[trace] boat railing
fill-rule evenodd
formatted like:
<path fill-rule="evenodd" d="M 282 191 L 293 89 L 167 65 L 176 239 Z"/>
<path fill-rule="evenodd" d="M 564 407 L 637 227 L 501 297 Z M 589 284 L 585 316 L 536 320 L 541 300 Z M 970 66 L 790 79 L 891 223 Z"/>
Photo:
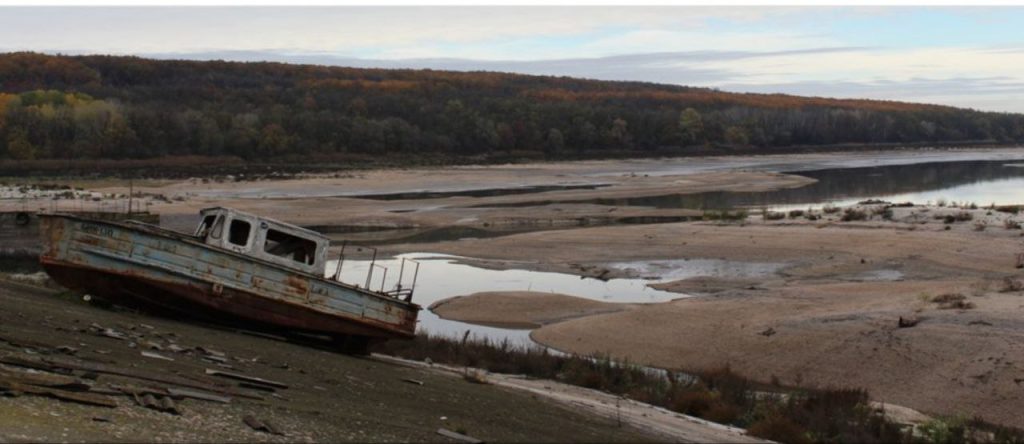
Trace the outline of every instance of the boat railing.
<path fill-rule="evenodd" d="M 401 258 L 398 276 L 392 287 L 387 288 L 388 267 L 377 263 L 378 250 L 373 247 L 357 247 L 357 251 L 372 251 L 372 256 L 366 274 L 365 282 L 362 286 L 355 284 L 356 288 L 362 288 L 386 296 L 410 302 L 413 295 L 418 277 L 420 262 L 412 259 Z M 342 272 L 346 257 L 346 250 L 349 246 L 347 241 L 344 241 L 339 252 L 337 267 L 334 272 L 332 279 L 338 282 L 342 282 Z M 407 278 L 407 263 L 410 264 L 412 276 L 411 280 Z M 374 277 L 376 272 L 380 272 L 379 287 Z"/>

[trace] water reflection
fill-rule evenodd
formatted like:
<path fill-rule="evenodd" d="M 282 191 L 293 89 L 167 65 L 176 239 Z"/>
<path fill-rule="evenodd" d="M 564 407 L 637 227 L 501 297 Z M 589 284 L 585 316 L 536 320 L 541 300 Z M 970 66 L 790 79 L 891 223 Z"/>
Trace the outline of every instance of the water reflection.
<path fill-rule="evenodd" d="M 1000 205 L 1024 203 L 1024 170 L 1019 163 L 1009 163 L 1005 161 L 961 161 L 850 168 L 826 169 L 811 171 L 802 171 L 797 174 L 817 179 L 816 183 L 801 187 L 763 192 L 711 192 L 611 199 L 603 198 L 578 201 L 557 201 L 559 203 L 586 203 L 611 206 L 640 206 L 667 209 L 689 208 L 718 210 L 745 207 L 793 208 L 814 207 L 830 203 L 844 205 L 867 199 L 882 199 L 897 202 L 910 201 L 921 204 L 939 201 L 974 202 L 980 205 L 996 204 Z M 536 201 L 525 203 L 506 204 L 508 206 L 529 206 L 549 204 L 556 201 Z"/>
<path fill-rule="evenodd" d="M 412 262 L 407 262 L 402 272 L 402 258 L 421 262 L 416 281 L 414 301 L 424 307 L 446 298 L 486 291 L 529 291 L 559 293 L 607 302 L 632 303 L 650 303 L 667 301 L 687 296 L 678 293 L 656 290 L 647 286 L 651 283 L 697 276 L 764 276 L 774 272 L 784 264 L 761 264 L 699 259 L 670 261 L 636 262 L 608 264 L 613 268 L 634 270 L 658 279 L 612 279 L 605 281 L 594 279 L 582 279 L 576 275 L 515 269 L 499 270 L 481 268 L 457 262 L 460 257 L 426 253 L 410 253 L 375 262 L 376 266 L 369 280 L 371 289 L 393 289 L 399 282 L 399 276 L 404 289 L 411 285 L 416 269 Z M 529 331 L 488 327 L 441 319 L 429 310 L 422 310 L 419 316 L 420 328 L 431 333 L 458 336 L 468 330 L 478 337 L 484 337 L 494 340 L 508 339 L 517 344 L 530 344 Z M 342 267 L 342 281 L 366 286 L 370 261 L 346 259 Z M 330 261 L 327 270 L 337 269 L 337 261 Z"/>

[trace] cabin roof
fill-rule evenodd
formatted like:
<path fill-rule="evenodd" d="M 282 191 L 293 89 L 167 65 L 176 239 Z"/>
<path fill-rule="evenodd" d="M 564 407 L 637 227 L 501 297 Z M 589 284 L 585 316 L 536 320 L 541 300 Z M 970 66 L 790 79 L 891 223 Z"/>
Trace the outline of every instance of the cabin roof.
<path fill-rule="evenodd" d="M 210 207 L 200 210 L 200 214 L 215 211 L 222 211 L 233 214 L 237 214 L 253 218 L 262 222 L 265 221 L 288 229 L 302 235 L 310 237 L 312 239 L 321 240 L 325 242 L 329 242 L 326 236 L 321 233 L 275 219 L 257 215 L 227 207 L 216 206 L 218 207 Z"/>

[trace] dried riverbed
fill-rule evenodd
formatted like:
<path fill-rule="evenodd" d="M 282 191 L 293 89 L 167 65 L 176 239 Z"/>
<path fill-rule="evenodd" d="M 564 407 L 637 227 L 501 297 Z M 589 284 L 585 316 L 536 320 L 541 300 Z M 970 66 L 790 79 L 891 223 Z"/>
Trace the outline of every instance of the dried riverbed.
<path fill-rule="evenodd" d="M 990 421 L 1019 426 L 1020 386 L 1024 370 L 1016 356 L 1024 355 L 1024 295 L 1003 285 L 1023 276 L 1014 266 L 1015 255 L 1024 251 L 1024 236 L 1008 220 L 1024 222 L 1019 215 L 982 208 L 864 206 L 864 216 L 843 221 L 844 212 L 766 220 L 753 215 L 738 221 L 700 220 L 705 209 L 637 206 L 637 198 L 706 192 L 753 192 L 802 188 L 814 180 L 779 172 L 846 166 L 868 166 L 958 159 L 1018 161 L 1020 150 L 987 150 L 970 152 L 937 151 L 600 162 L 369 172 L 341 177 L 322 176 L 258 183 L 185 181 L 142 190 L 169 198 L 149 201 L 173 228 L 188 229 L 197 208 L 226 205 L 298 223 L 338 230 L 331 236 L 339 240 L 358 236 L 387 243 L 380 257 L 422 252 L 460 256 L 428 261 L 443 265 L 434 283 L 417 289 L 421 303 L 483 291 L 550 291 L 587 298 L 587 309 L 561 298 L 555 305 L 562 313 L 523 313 L 506 303 L 501 314 L 482 297 L 463 311 L 492 326 L 452 325 L 452 334 L 469 329 L 499 335 L 514 331 L 525 341 L 529 331 L 493 327 L 505 315 L 519 326 L 542 324 L 532 339 L 568 352 L 600 352 L 639 363 L 678 369 L 698 369 L 726 364 L 752 378 L 801 386 L 851 385 L 867 388 L 876 399 L 911 406 L 931 413 L 980 415 Z M 483 270 L 561 274 L 567 286 L 545 289 L 538 274 L 525 274 L 509 283 L 493 278 L 463 280 L 463 272 Z M 530 187 L 562 186 L 533 193 L 459 194 L 460 190 Z M 603 293 L 581 288 L 627 278 L 639 285 L 637 294 L 621 288 Z M 361 199 L 358 195 L 414 192 L 422 190 L 448 193 L 391 199 Z M 948 293 L 962 294 L 964 305 L 945 309 L 933 299 Z M 624 310 L 594 310 L 594 299 L 603 303 L 644 302 Z M 686 264 L 719 267 L 717 272 L 686 273 Z M 918 322 L 911 328 L 899 328 L 901 318 Z M 92 191 L 123 194 L 123 186 Z M 395 228 L 394 233 L 366 234 L 382 228 Z M 727 264 L 761 264 L 736 270 Z M 528 294 L 515 302 L 529 307 Z M 424 326 L 435 314 L 423 312 Z"/>

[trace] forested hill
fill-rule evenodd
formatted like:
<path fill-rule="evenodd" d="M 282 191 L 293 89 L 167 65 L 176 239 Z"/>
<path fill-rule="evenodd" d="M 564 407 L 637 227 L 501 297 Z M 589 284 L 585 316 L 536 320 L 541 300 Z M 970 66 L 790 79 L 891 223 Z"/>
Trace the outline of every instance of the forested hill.
<path fill-rule="evenodd" d="M 756 150 L 766 152 L 801 145 L 1014 142 L 1024 142 L 1024 115 L 982 112 L 941 106 L 882 101 L 806 98 L 784 95 L 736 94 L 707 89 L 633 82 L 615 82 L 484 72 L 362 69 L 270 63 L 170 61 L 108 56 L 54 56 L 32 53 L 0 54 L 0 159 L 83 159 L 144 158 L 169 155 L 237 156 L 248 159 L 398 156 L 405 154 L 475 158 L 510 156 L 546 158 Z"/>

